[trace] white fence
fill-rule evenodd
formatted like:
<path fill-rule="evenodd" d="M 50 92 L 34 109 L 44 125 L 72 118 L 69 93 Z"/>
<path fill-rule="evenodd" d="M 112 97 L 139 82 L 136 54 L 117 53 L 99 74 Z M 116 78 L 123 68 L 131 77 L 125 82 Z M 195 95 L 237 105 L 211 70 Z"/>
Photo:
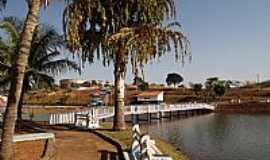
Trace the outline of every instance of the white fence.
<path fill-rule="evenodd" d="M 126 106 L 125 110 L 127 111 L 125 113 L 126 115 L 131 114 L 137 114 L 154 113 L 161 112 L 178 111 L 195 110 L 199 109 L 203 109 L 214 110 L 215 108 L 215 107 L 208 104 L 202 103 L 187 103 L 183 104 L 169 104 L 171 105 L 163 104 L 155 105 L 151 104 L 147 105 L 138 105 Z"/>
<path fill-rule="evenodd" d="M 74 124 L 75 122 L 75 114 L 77 113 L 73 112 L 68 112 L 70 113 L 58 113 L 50 114 L 49 120 L 49 124 L 53 125 L 56 124 Z"/>
<path fill-rule="evenodd" d="M 154 113 L 165 112 L 181 111 L 196 110 L 201 109 L 214 110 L 214 106 L 208 104 L 202 103 L 188 103 L 184 104 L 174 104 L 170 105 L 162 104 L 136 105 L 126 106 L 125 109 L 125 115 L 138 114 Z M 49 124 L 53 125 L 58 124 L 75 124 L 76 119 L 75 115 L 79 114 L 84 115 L 89 115 L 88 119 L 91 119 L 95 121 L 102 119 L 113 117 L 115 112 L 113 107 L 107 107 L 103 106 L 105 107 L 93 108 L 89 108 L 88 110 L 81 112 L 58 113 L 54 113 L 50 114 L 49 119 Z"/>
<path fill-rule="evenodd" d="M 150 138 L 150 136 L 146 134 L 141 134 L 138 123 L 132 127 L 132 142 L 129 152 L 124 152 L 124 159 L 127 160 L 172 160 L 172 158 L 167 155 L 165 155 L 160 151 L 156 145 L 154 140 Z"/>

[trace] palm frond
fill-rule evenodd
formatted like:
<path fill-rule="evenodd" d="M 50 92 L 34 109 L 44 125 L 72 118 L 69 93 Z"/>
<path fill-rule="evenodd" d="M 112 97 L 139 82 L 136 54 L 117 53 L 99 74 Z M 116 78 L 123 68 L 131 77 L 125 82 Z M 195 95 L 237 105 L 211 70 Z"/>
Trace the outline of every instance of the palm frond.
<path fill-rule="evenodd" d="M 39 33 L 37 34 L 35 34 L 33 38 L 31 50 L 30 59 L 35 59 L 40 57 L 38 56 L 45 56 L 50 52 L 52 52 L 59 49 L 60 48 L 64 45 L 64 42 L 62 36 L 59 35 L 54 28 L 50 27 L 52 26 L 39 25 L 36 29 L 35 33 Z"/>
<path fill-rule="evenodd" d="M 14 46 L 9 44 L 8 45 L 6 41 L 2 41 L 2 38 L 0 41 L 0 61 L 3 62 L 9 62 L 10 58 L 10 56 L 13 56 L 14 55 L 13 50 L 11 47 Z"/>
<path fill-rule="evenodd" d="M 24 23 L 25 22 L 21 19 L 17 17 L 11 16 L 7 16 L 9 17 L 4 17 L 2 21 L 4 22 L 8 22 L 11 23 L 16 30 L 16 32 L 21 33 L 23 29 Z"/>
<path fill-rule="evenodd" d="M 79 72 L 79 74 L 81 70 L 79 66 L 74 62 L 67 59 L 58 59 L 60 60 L 51 61 L 46 63 L 42 65 L 42 70 L 47 71 L 45 72 L 51 73 L 55 75 L 71 70 L 74 70 Z"/>
<path fill-rule="evenodd" d="M 52 76 L 68 70 L 75 69 L 76 71 L 80 71 L 80 68 L 73 62 L 66 59 L 61 59 L 61 54 L 60 50 L 65 44 L 62 36 L 56 32 L 56 31 L 53 27 L 44 24 L 40 24 L 35 30 L 30 51 L 29 62 L 26 72 L 25 77 L 28 83 L 26 89 L 31 88 L 31 86 L 43 86 L 40 84 L 48 84 L 54 82 Z M 9 77 L 9 72 L 11 69 L 12 64 L 14 64 L 16 58 L 15 51 L 19 40 L 15 41 L 15 40 L 10 44 L 0 38 L 0 74 L 2 78 Z M 4 17 L 2 23 L 2 29 L 6 29 L 9 33 L 15 33 L 19 36 L 21 30 L 19 24 L 20 20 L 14 17 Z M 8 34 L 8 37 L 17 37 L 10 34 Z"/>
<path fill-rule="evenodd" d="M 175 22 L 172 22 L 168 24 L 164 27 L 164 30 L 167 30 L 173 28 L 171 27 L 176 27 L 180 30 L 182 30 L 182 26 L 181 25 L 178 21 L 173 21 Z"/>
<path fill-rule="evenodd" d="M 5 8 L 7 1 L 8 0 L 0 0 L 0 9 L 1 11 L 4 7 Z"/>
<path fill-rule="evenodd" d="M 67 40 L 69 49 L 73 52 L 79 52 L 83 62 L 87 61 L 93 62 L 95 56 L 98 57 L 102 54 L 104 64 L 113 59 L 116 48 L 111 46 L 109 47 L 105 45 L 105 37 L 118 33 L 123 27 L 134 27 L 140 25 L 145 25 L 149 24 L 154 25 L 161 25 L 166 18 L 175 18 L 175 5 L 174 0 L 153 0 L 149 1 L 141 0 L 126 0 L 104 1 L 94 0 L 90 1 L 80 0 L 70 0 L 63 14 L 63 28 L 66 41 Z"/>
<path fill-rule="evenodd" d="M 120 43 L 124 43 L 125 47 L 130 48 L 130 52 L 133 56 L 135 53 L 135 58 L 133 57 L 132 61 L 137 61 L 142 64 L 144 63 L 148 63 L 149 60 L 154 59 L 161 56 L 167 52 L 171 52 L 171 48 L 174 47 L 175 51 L 174 49 L 176 60 L 184 60 L 185 56 L 191 56 L 190 51 L 189 42 L 182 32 L 165 29 L 161 27 L 149 25 L 144 26 L 125 28 L 121 29 L 120 32 L 107 37 L 106 40 L 109 46 L 114 46 Z"/>
<path fill-rule="evenodd" d="M 17 44 L 17 43 L 19 39 L 19 33 L 18 33 L 16 28 L 12 23 L 11 21 L 5 20 L 1 22 L 0 25 L 0 29 L 4 30 L 9 36 L 7 37 L 9 37 L 12 44 Z"/>
<path fill-rule="evenodd" d="M 9 70 L 13 67 L 11 65 L 0 62 L 0 71 L 7 70 Z"/>
<path fill-rule="evenodd" d="M 1 76 L 0 79 L 0 88 L 7 89 L 8 89 L 10 83 L 12 79 L 12 77 L 10 76 Z"/>
<path fill-rule="evenodd" d="M 44 72 L 34 69 L 29 69 L 31 70 L 27 70 L 28 80 L 29 84 L 26 85 L 30 86 L 27 88 L 44 88 L 44 84 L 46 84 L 46 86 L 52 87 L 54 83 L 55 80 L 54 80 L 53 76 L 49 75 L 48 73 Z"/>
<path fill-rule="evenodd" d="M 62 54 L 60 52 L 56 50 L 56 51 L 51 52 L 46 55 L 42 57 L 36 57 L 38 58 L 34 61 L 33 66 L 42 66 L 43 64 L 52 60 L 58 56 Z"/>

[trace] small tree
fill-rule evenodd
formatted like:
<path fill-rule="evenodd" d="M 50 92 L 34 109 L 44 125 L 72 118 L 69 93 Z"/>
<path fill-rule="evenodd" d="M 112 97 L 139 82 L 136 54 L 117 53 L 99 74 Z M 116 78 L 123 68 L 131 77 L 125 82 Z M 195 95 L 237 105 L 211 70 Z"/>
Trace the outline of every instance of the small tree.
<path fill-rule="evenodd" d="M 148 89 L 149 89 L 149 84 L 146 82 L 143 83 L 138 86 L 140 90 L 144 91 Z"/>
<path fill-rule="evenodd" d="M 224 95 L 226 91 L 230 88 L 231 81 L 219 80 L 219 78 L 215 77 L 211 77 L 213 78 L 208 78 L 206 82 L 205 83 L 206 90 L 208 91 L 208 95 L 212 97 L 213 98 L 217 97 L 216 96 L 220 97 Z"/>
<path fill-rule="evenodd" d="M 217 77 L 211 77 L 207 79 L 205 83 L 205 87 L 207 92 L 208 97 L 215 98 L 216 94 L 215 96 L 214 88 L 215 84 L 219 81 L 219 78 Z"/>
<path fill-rule="evenodd" d="M 133 85 L 137 85 L 138 86 L 146 82 L 140 77 L 138 77 L 136 76 L 133 81 Z"/>
<path fill-rule="evenodd" d="M 215 84 L 213 89 L 215 94 L 216 95 L 220 97 L 224 95 L 226 91 L 226 86 L 223 84 L 225 83 L 219 82 Z"/>
<path fill-rule="evenodd" d="M 196 95 L 198 95 L 198 93 L 202 91 L 202 89 L 203 85 L 200 83 L 194 83 L 196 84 L 192 84 L 191 86 Z"/>
<path fill-rule="evenodd" d="M 147 90 L 149 88 L 149 84 L 143 80 L 143 79 L 139 77 L 135 77 L 134 80 L 133 84 L 139 86 L 137 87 L 141 90 Z"/>
<path fill-rule="evenodd" d="M 176 73 L 171 73 L 167 75 L 166 81 L 167 85 L 172 85 L 173 83 L 174 87 L 176 87 L 176 85 L 181 83 L 182 81 L 183 83 L 183 77 L 180 75 Z"/>
<path fill-rule="evenodd" d="M 220 79 L 217 77 L 211 77 L 207 79 L 205 83 L 205 87 L 207 91 L 208 89 L 208 91 L 213 89 L 214 84 Z"/>

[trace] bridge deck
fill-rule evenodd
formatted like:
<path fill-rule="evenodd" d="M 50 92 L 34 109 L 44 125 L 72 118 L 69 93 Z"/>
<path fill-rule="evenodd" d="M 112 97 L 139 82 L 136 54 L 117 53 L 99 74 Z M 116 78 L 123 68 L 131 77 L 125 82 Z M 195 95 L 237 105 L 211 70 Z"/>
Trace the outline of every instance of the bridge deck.
<path fill-rule="evenodd" d="M 125 115 L 136 115 L 152 113 L 156 113 L 173 112 L 180 111 L 201 110 L 213 110 L 216 108 L 213 106 L 208 104 L 202 103 L 188 103 L 184 104 L 178 104 L 168 105 L 164 104 L 154 105 L 136 105 L 126 106 L 125 109 Z M 49 119 L 50 124 L 63 124 L 67 123 L 70 124 L 74 123 L 76 114 L 82 114 L 87 115 L 93 119 L 103 119 L 110 118 L 114 116 L 114 108 L 112 107 L 107 107 L 103 106 L 105 107 L 93 108 L 89 108 L 89 110 L 81 112 L 74 113 L 63 113 L 51 114 L 50 117 L 50 121 Z"/>

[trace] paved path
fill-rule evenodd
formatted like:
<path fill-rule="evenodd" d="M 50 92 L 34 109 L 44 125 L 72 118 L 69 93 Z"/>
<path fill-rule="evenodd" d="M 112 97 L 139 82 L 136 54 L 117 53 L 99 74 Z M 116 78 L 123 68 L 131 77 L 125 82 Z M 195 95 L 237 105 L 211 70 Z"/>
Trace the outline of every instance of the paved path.
<path fill-rule="evenodd" d="M 56 136 L 57 154 L 57 159 L 62 160 L 100 160 L 105 159 L 107 160 L 106 156 L 110 155 L 114 156 L 118 152 L 117 151 L 116 147 L 105 141 L 93 133 L 80 131 L 64 130 L 63 131 L 57 130 L 53 130 Z"/>

